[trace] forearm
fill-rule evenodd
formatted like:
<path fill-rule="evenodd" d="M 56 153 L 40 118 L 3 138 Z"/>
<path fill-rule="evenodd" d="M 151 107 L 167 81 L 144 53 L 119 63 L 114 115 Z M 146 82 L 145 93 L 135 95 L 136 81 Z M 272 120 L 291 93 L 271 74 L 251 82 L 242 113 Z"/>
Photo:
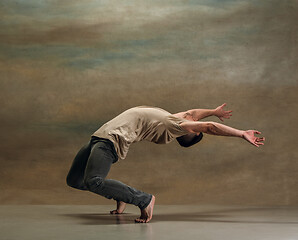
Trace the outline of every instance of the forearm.
<path fill-rule="evenodd" d="M 198 121 L 202 119 L 207 117 L 212 116 L 214 115 L 214 111 L 216 110 L 212 109 L 192 109 L 190 110 L 189 110 L 185 113 L 188 115 L 195 121 Z"/>
<path fill-rule="evenodd" d="M 247 130 L 245 131 L 236 129 L 219 123 L 213 122 L 187 121 L 181 123 L 180 126 L 191 134 L 197 133 L 196 134 L 203 132 L 204 133 L 205 133 L 213 135 L 224 136 L 229 136 L 238 137 L 242 138 L 246 140 L 250 143 L 257 147 L 261 146 L 259 145 L 264 145 L 263 141 L 265 141 L 265 137 L 257 137 L 253 134 L 260 134 L 262 133 L 256 130 Z"/>
<path fill-rule="evenodd" d="M 213 122 L 206 122 L 206 133 L 208 134 L 222 136 L 228 136 L 239 137 L 243 138 L 243 135 L 245 131 L 236 129 L 219 123 Z"/>

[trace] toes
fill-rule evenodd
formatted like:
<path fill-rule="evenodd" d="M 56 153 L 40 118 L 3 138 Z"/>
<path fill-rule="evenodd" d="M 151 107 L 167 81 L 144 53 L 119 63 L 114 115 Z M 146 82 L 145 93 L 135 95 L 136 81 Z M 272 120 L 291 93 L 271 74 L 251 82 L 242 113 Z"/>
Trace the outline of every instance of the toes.
<path fill-rule="evenodd" d="M 146 223 L 146 220 L 144 219 L 138 218 L 134 220 L 136 221 L 134 222 L 139 223 Z"/>
<path fill-rule="evenodd" d="M 109 214 L 119 214 L 117 210 L 113 210 L 109 212 L 111 213 Z"/>
<path fill-rule="evenodd" d="M 115 214 L 115 210 L 111 210 L 113 211 L 110 211 L 110 214 Z"/>
<path fill-rule="evenodd" d="M 111 213 L 109 214 L 122 214 L 123 212 L 124 211 L 120 212 L 117 210 L 113 210 L 109 212 Z"/>

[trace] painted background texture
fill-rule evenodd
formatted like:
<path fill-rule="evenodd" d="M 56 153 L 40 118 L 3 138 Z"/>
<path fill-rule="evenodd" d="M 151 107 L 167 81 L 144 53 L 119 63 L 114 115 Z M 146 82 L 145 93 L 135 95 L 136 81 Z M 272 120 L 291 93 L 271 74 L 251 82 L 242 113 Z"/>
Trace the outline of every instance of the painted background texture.
<path fill-rule="evenodd" d="M 0 175 L 0 204 L 111 204 L 112 202 L 92 193 L 72 189 L 66 185 L 65 178 L 75 155 L 82 145 L 89 141 L 90 135 L 104 123 L 128 108 L 139 105 L 148 105 L 161 107 L 173 113 L 194 108 L 214 108 L 226 101 L 234 116 L 223 123 L 241 129 L 258 129 L 267 139 L 263 148 L 256 148 L 240 139 L 211 136 L 206 135 L 201 143 L 188 149 L 181 148 L 175 141 L 165 146 L 144 142 L 133 144 L 127 158 L 113 166 L 108 177 L 116 179 L 155 195 L 157 204 L 228 204 L 251 205 L 298 205 L 297 103 L 298 49 L 298 2 L 293 0 L 266 0 L 262 1 L 228 0 L 107 1 L 103 0 L 1 0 L 0 5 L 0 126 L 1 130 Z M 212 117 L 205 120 L 219 121 Z"/>

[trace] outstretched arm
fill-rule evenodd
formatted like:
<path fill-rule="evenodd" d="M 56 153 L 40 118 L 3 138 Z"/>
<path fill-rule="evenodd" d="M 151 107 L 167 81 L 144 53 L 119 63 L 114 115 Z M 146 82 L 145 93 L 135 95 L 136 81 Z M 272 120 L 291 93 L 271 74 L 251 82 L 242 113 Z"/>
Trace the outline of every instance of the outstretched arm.
<path fill-rule="evenodd" d="M 226 111 L 223 109 L 226 105 L 226 103 L 223 104 L 214 109 L 191 109 L 185 112 L 182 112 L 174 114 L 175 115 L 178 117 L 187 119 L 193 121 L 198 121 L 204 118 L 211 116 L 217 116 L 222 122 L 224 118 L 230 118 L 230 116 L 232 116 L 231 111 Z"/>
<path fill-rule="evenodd" d="M 214 122 L 194 122 L 188 121 L 190 122 L 185 122 L 181 123 L 181 127 L 188 131 L 190 133 L 195 133 L 197 134 L 201 132 L 213 135 L 224 136 L 228 136 L 239 137 L 244 139 L 250 143 L 257 147 L 259 147 L 259 145 L 264 145 L 263 141 L 265 141 L 265 137 L 255 137 L 254 134 L 260 134 L 260 132 L 255 130 L 246 130 L 248 131 L 240 130 L 218 123 Z"/>

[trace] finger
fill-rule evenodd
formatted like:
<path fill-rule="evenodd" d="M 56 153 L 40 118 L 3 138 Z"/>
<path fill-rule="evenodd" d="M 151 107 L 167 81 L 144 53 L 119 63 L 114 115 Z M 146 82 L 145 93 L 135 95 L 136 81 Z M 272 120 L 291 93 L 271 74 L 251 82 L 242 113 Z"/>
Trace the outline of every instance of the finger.
<path fill-rule="evenodd" d="M 222 121 L 224 121 L 222 117 L 220 117 L 218 118 Z"/>
<path fill-rule="evenodd" d="M 264 145 L 264 143 L 260 142 L 256 143 L 259 145 Z"/>
<path fill-rule="evenodd" d="M 259 146 L 255 143 L 256 142 L 252 140 L 248 140 L 249 142 L 250 143 L 255 146 L 257 147 Z"/>
<path fill-rule="evenodd" d="M 257 142 L 265 140 L 262 138 L 257 138 L 256 140 Z"/>
<path fill-rule="evenodd" d="M 226 105 L 226 103 L 225 103 L 221 105 L 221 107 L 225 107 Z"/>
<path fill-rule="evenodd" d="M 254 130 L 254 133 L 259 134 L 260 134 L 262 133 L 256 130 Z"/>

